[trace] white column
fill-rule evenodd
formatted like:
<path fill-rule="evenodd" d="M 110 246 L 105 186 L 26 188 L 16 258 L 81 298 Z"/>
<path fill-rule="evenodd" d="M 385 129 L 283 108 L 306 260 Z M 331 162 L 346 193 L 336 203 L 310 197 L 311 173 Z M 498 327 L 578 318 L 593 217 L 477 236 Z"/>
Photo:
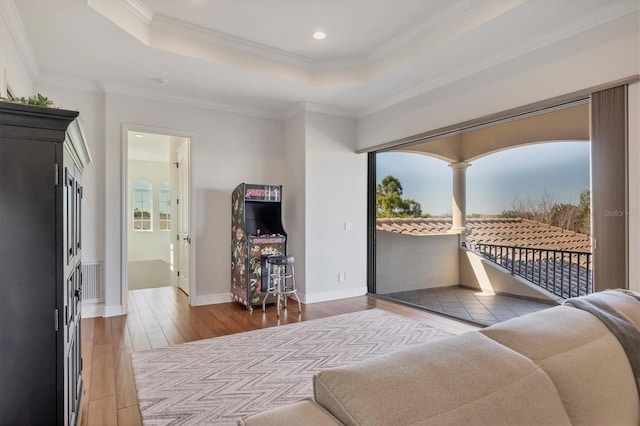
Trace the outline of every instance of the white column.
<path fill-rule="evenodd" d="M 453 184 L 452 223 L 449 233 L 464 234 L 466 230 L 466 170 L 472 164 L 465 162 L 458 162 L 449 164 L 453 172 Z"/>

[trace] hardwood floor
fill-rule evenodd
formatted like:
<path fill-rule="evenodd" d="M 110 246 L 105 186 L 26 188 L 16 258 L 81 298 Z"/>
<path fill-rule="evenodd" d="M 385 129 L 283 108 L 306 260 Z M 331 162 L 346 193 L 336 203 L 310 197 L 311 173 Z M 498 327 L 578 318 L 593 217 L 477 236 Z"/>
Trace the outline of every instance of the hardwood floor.
<path fill-rule="evenodd" d="M 259 309 L 250 312 L 240 304 L 232 303 L 190 307 L 186 295 L 173 286 L 129 291 L 129 315 L 105 318 L 82 319 L 82 345 L 84 393 L 82 403 L 80 422 L 81 426 L 116 425 L 141 425 L 141 419 L 138 407 L 130 354 L 134 352 L 192 341 L 241 332 L 369 309 L 378 308 L 407 317 L 455 334 L 477 329 L 477 327 L 423 311 L 391 302 L 366 296 L 306 305 L 302 305 L 302 312 L 299 316 L 294 303 L 291 312 L 285 310 L 278 321 L 275 306 L 268 306 L 265 314 Z"/>

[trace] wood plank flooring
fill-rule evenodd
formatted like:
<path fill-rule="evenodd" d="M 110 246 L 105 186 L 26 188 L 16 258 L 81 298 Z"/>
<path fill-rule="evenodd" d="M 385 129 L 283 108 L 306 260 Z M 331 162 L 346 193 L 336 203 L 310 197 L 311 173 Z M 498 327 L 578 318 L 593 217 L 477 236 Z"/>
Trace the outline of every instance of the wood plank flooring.
<path fill-rule="evenodd" d="M 301 314 L 297 313 L 296 303 L 290 304 L 291 311 L 284 311 L 278 320 L 274 306 L 268 306 L 265 314 L 259 309 L 249 312 L 240 304 L 230 303 L 193 307 L 189 306 L 187 296 L 174 286 L 129 291 L 129 315 L 105 318 L 90 318 L 82 320 L 82 345 L 84 393 L 82 402 L 80 422 L 81 426 L 118 425 L 134 426 L 141 424 L 130 356 L 132 352 L 144 350 L 290 323 L 377 308 L 405 316 L 451 333 L 458 334 L 479 328 L 474 326 L 406 306 L 368 296 L 364 296 L 334 301 L 303 305 Z"/>

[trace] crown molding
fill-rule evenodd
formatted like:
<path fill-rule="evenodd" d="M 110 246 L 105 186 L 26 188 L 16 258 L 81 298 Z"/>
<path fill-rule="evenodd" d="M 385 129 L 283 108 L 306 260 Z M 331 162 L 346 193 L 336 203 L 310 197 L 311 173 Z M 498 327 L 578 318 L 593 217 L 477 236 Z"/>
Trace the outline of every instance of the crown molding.
<path fill-rule="evenodd" d="M 150 24 L 152 20 L 154 15 L 153 11 L 148 8 L 143 4 L 137 0 L 119 0 L 123 5 L 139 19 L 144 23 L 148 25 Z"/>
<path fill-rule="evenodd" d="M 36 84 L 47 85 L 69 89 L 97 93 L 125 95 L 151 100 L 171 103 L 214 110 L 247 116 L 277 120 L 282 120 L 282 114 L 262 110 L 255 108 L 248 108 L 202 100 L 158 93 L 157 91 L 140 89 L 132 85 L 105 81 L 92 81 L 80 79 L 62 78 L 48 76 L 37 80 Z"/>
<path fill-rule="evenodd" d="M 104 81 L 95 81 L 63 77 L 46 76 L 36 80 L 35 84 L 52 86 L 95 93 L 110 93 L 137 97 L 146 99 L 187 105 L 248 116 L 278 120 L 287 120 L 301 112 L 306 111 L 347 118 L 357 118 L 356 111 L 334 106 L 309 102 L 298 102 L 281 113 L 275 113 L 253 108 L 241 107 L 190 98 L 162 94 L 152 90 L 145 90 L 126 84 Z"/>
<path fill-rule="evenodd" d="M 304 102 L 298 102 L 300 103 L 296 103 L 291 107 L 285 110 L 282 115 L 282 119 L 286 121 L 294 117 L 305 110 L 305 106 Z"/>
<path fill-rule="evenodd" d="M 635 13 L 639 10 L 639 6 L 628 3 L 621 4 L 608 4 L 575 21 L 569 23 L 563 27 L 531 40 L 513 46 L 507 51 L 499 52 L 469 66 L 450 73 L 440 78 L 429 81 L 418 86 L 356 111 L 356 115 L 359 119 L 429 92 L 440 87 L 450 84 L 494 67 L 498 66 L 576 35 L 630 14 Z M 606 9 L 606 19 L 602 17 L 604 13 L 602 9 Z"/>
<path fill-rule="evenodd" d="M 155 14 L 137 0 L 118 0 L 147 25 L 151 31 L 165 31 L 176 32 L 186 37 L 199 37 L 210 43 L 257 56 L 270 61 L 291 65 L 307 71 L 332 71 L 351 68 L 366 67 L 403 48 L 478 4 L 481 0 L 464 0 L 447 9 L 436 16 L 416 25 L 383 45 L 372 52 L 361 55 L 316 60 L 256 42 L 213 30 L 159 14 Z"/>
<path fill-rule="evenodd" d="M 115 94 L 136 97 L 144 99 L 171 103 L 194 107 L 202 108 L 241 115 L 276 120 L 282 120 L 281 114 L 255 108 L 241 107 L 234 105 L 224 104 L 205 100 L 158 93 L 158 91 L 141 89 L 133 85 L 104 81 L 96 83 L 101 85 L 102 89 L 105 94 Z"/>
<path fill-rule="evenodd" d="M 162 15 L 154 14 L 151 26 L 152 30 L 163 31 L 169 30 L 175 32 L 181 33 L 187 37 L 194 36 L 200 37 L 210 43 L 215 44 L 254 55 L 277 62 L 281 62 L 307 70 L 314 70 L 322 65 L 318 62 L 312 60 L 300 55 L 293 54 L 289 52 L 213 30 Z"/>
<path fill-rule="evenodd" d="M 156 26 L 157 30 L 169 29 L 187 34 L 200 35 L 212 43 L 249 53 L 276 62 L 281 62 L 307 70 L 320 71 L 338 70 L 346 68 L 366 67 L 401 49 L 445 24 L 461 14 L 476 6 L 482 0 L 462 0 L 438 14 L 410 28 L 373 51 L 362 55 L 316 60 L 262 44 L 206 28 L 162 15 L 157 14 L 153 15 L 152 26 Z M 137 3 L 137 0 L 120 0 L 124 1 Z"/>
<path fill-rule="evenodd" d="M 36 81 L 40 73 L 39 66 L 18 11 L 13 0 L 0 1 L 0 12 L 5 22 L 22 60 L 32 81 Z"/>
<path fill-rule="evenodd" d="M 40 85 L 47 85 L 64 88 L 97 93 L 102 93 L 104 90 L 100 83 L 95 81 L 64 77 L 45 76 L 45 75 L 37 79 L 33 84 Z"/>
<path fill-rule="evenodd" d="M 479 4 L 481 0 L 461 0 L 453 3 L 453 5 L 435 16 L 414 25 L 407 30 L 386 42 L 368 54 L 366 58 L 366 64 L 372 64 L 379 61 L 388 56 L 405 47 L 418 39 L 423 37 L 452 20 L 458 16 Z M 365 63 L 359 64 L 364 65 Z"/>
<path fill-rule="evenodd" d="M 146 99 L 173 103 L 210 109 L 242 115 L 277 120 L 287 120 L 303 111 L 308 111 L 347 118 L 356 118 L 356 111 L 333 106 L 308 102 L 299 102 L 282 113 L 275 113 L 253 108 L 240 107 L 232 105 L 170 95 L 162 94 L 152 90 L 145 90 L 126 84 L 104 81 L 92 81 L 80 79 L 53 77 L 50 76 L 38 79 L 35 84 L 46 85 L 96 93 L 107 93 L 137 97 Z"/>
<path fill-rule="evenodd" d="M 347 109 L 329 105 L 314 103 L 310 102 L 306 102 L 303 104 L 306 111 L 321 113 L 322 114 L 336 116 L 346 118 L 356 118 L 356 112 L 352 110 Z"/>
<path fill-rule="evenodd" d="M 305 111 L 321 113 L 322 114 L 352 119 L 356 118 L 356 112 L 352 110 L 347 109 L 334 106 L 308 102 L 300 102 L 283 112 L 281 118 L 284 120 L 288 120 L 300 113 Z"/>

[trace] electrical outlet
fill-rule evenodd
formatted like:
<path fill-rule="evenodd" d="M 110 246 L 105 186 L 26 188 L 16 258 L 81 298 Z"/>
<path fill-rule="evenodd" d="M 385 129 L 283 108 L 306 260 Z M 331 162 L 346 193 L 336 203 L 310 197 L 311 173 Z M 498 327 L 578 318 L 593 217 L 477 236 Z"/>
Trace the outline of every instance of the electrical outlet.
<path fill-rule="evenodd" d="M 348 281 L 350 278 L 350 273 L 348 272 L 344 272 L 343 278 L 344 276 L 344 281 Z"/>

